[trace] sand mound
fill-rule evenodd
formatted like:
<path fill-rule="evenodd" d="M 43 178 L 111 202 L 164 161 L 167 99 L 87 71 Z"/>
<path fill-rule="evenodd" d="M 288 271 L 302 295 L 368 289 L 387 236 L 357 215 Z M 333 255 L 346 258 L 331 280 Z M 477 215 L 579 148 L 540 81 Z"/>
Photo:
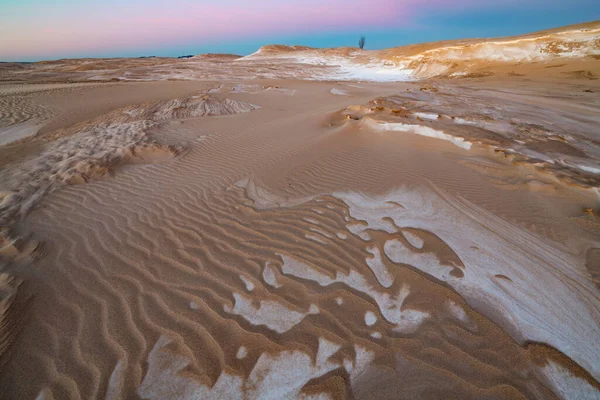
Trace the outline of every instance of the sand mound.
<path fill-rule="evenodd" d="M 147 131 L 158 124 L 170 120 L 242 113 L 257 109 L 258 107 L 247 103 L 228 99 L 218 99 L 207 96 L 194 96 L 186 98 L 159 102 L 132 107 L 117 111 L 69 129 L 72 135 L 55 143 L 33 159 L 2 173 L 5 194 L 0 205 L 0 226 L 8 226 L 12 221 L 25 215 L 47 194 L 52 192 L 64 185 L 84 183 L 105 176 L 111 169 L 129 162 L 155 162 L 175 155 L 183 149 L 156 143 L 149 138 Z"/>
<path fill-rule="evenodd" d="M 379 56 L 401 67 L 412 71 L 415 77 L 449 76 L 476 77 L 485 76 L 486 71 L 478 71 L 482 68 L 495 68 L 503 64 L 516 63 L 547 62 L 554 59 L 567 59 L 580 58 L 600 54 L 600 27 L 598 23 L 581 25 L 552 32 L 543 32 L 516 37 L 491 40 L 477 40 L 450 42 L 435 44 L 424 44 L 415 52 L 415 46 L 406 48 L 402 47 L 385 50 L 381 52 Z M 492 73 L 487 71 L 488 76 Z"/>
<path fill-rule="evenodd" d="M 229 115 L 247 112 L 260 108 L 251 104 L 235 100 L 227 99 L 219 99 L 209 96 L 194 96 L 183 99 L 176 99 L 144 106 L 130 110 L 125 111 L 135 118 L 146 119 L 154 121 L 163 121 L 177 119 L 195 118 L 209 116 Z"/>
<path fill-rule="evenodd" d="M 198 58 L 209 60 L 221 61 L 224 60 L 232 60 L 237 59 L 243 57 L 240 55 L 235 54 L 213 53 L 204 53 L 206 54 L 202 54 L 195 56 Z"/>
<path fill-rule="evenodd" d="M 295 46 L 272 44 L 274 45 L 270 45 L 262 46 L 259 50 L 247 57 L 256 56 L 256 55 L 267 56 L 278 55 L 287 53 L 291 52 L 315 50 L 313 48 L 305 46 L 293 45 Z"/>
<path fill-rule="evenodd" d="M 334 68 L 325 72 L 323 77 L 316 75 L 312 79 L 324 79 L 328 77 L 332 79 L 397 81 L 437 77 L 481 78 L 494 75 L 494 71 L 508 65 L 512 66 L 512 76 L 522 76 L 519 72 L 528 69 L 518 63 L 549 62 L 556 60 L 579 60 L 600 55 L 600 24 L 596 22 L 561 29 L 502 39 L 478 39 L 450 41 L 412 45 L 377 51 L 366 51 L 355 48 L 314 49 L 301 46 L 266 46 L 240 60 L 282 59 L 316 65 L 327 65 Z M 594 77 L 594 72 L 584 73 L 583 77 Z"/>
<path fill-rule="evenodd" d="M 600 143 L 595 138 L 596 117 L 586 118 L 576 112 L 563 109 L 553 110 L 561 119 L 551 118 L 548 110 L 522 103 L 515 107 L 515 98 L 479 91 L 460 96 L 440 85 L 435 91 L 423 90 L 374 100 L 362 106 L 351 106 L 331 116 L 329 123 L 333 126 L 360 120 L 361 126 L 377 131 L 404 132 L 448 141 L 461 148 L 468 150 L 474 146 L 489 149 L 520 165 L 529 165 L 540 174 L 548 174 L 566 184 L 593 190 L 600 185 Z M 548 179 L 538 178 L 543 181 Z"/>

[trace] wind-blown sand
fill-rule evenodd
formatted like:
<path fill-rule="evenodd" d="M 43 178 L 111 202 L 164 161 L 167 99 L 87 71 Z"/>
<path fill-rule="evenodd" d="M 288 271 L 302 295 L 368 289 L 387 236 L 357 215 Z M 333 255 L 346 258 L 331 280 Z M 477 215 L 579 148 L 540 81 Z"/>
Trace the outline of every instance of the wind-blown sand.
<path fill-rule="evenodd" d="M 211 55 L 188 59 L 64 60 L 1 69 L 0 112 L 0 216 L 1 230 L 0 311 L 0 385 L 2 398 L 283 399 L 467 398 L 600 399 L 600 265 L 600 138 L 600 80 L 591 79 L 599 74 L 597 23 L 519 38 L 461 43 L 480 55 L 464 55 L 466 69 L 457 65 L 425 81 L 393 82 L 367 62 L 360 82 L 352 82 L 339 66 L 298 63 L 308 54 L 344 59 L 344 65 L 356 65 L 355 49 L 320 51 L 304 48 L 268 47 L 248 58 Z M 521 54 L 534 42 L 547 46 L 558 37 L 575 45 L 543 57 L 514 60 L 480 56 L 491 48 Z M 446 53 L 458 43 L 442 43 L 364 54 L 414 56 L 437 71 L 423 54 Z M 414 79 L 417 75 L 395 64 L 394 76 Z M 365 82 L 364 76 L 381 78 L 382 82 Z"/>

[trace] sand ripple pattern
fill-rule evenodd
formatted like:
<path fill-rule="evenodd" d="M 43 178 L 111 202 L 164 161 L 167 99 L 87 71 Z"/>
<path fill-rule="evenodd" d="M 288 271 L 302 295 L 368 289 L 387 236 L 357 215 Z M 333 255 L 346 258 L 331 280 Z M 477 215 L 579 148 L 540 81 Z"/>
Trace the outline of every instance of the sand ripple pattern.
<path fill-rule="evenodd" d="M 188 98 L 159 102 L 117 111 L 71 129 L 76 132 L 73 136 L 59 141 L 33 159 L 8 171 L 4 171 L 0 180 L 4 185 L 0 206 L 0 225 L 5 226 L 15 219 L 25 215 L 47 194 L 65 185 L 87 182 L 105 175 L 114 166 L 128 162 L 152 161 L 166 155 L 173 155 L 183 149 L 156 144 L 148 136 L 147 131 L 158 123 L 170 120 L 220 115 L 227 115 L 250 111 L 259 108 L 247 103 L 226 99 L 221 100 L 206 96 L 195 96 Z"/>
<path fill-rule="evenodd" d="M 348 105 L 348 99 L 323 90 L 296 103 L 301 110 L 281 109 L 281 98 L 298 99 L 281 93 L 269 101 L 276 112 L 259 111 L 223 118 L 193 118 L 175 122 L 194 106 L 169 103 L 167 110 L 154 104 L 124 110 L 94 124 L 166 121 L 151 131 L 158 143 L 185 143 L 186 151 L 164 163 L 124 168 L 114 178 L 65 187 L 49 196 L 27 219 L 28 227 L 46 243 L 44 257 L 23 273 L 35 298 L 27 324 L 7 354 L 7 367 L 0 370 L 0 386 L 13 398 L 188 398 L 320 398 L 324 399 L 417 398 L 522 398 L 533 399 L 591 397 L 599 394 L 597 352 L 589 338 L 598 334 L 598 291 L 566 247 L 551 243 L 423 180 L 412 187 L 381 178 L 404 172 L 407 180 L 418 173 L 409 157 L 431 157 L 442 165 L 439 180 L 457 182 L 455 171 L 444 171 L 448 161 L 441 152 L 419 153 L 416 145 L 402 153 L 381 151 L 403 142 L 377 140 L 374 131 L 354 129 L 351 125 L 320 127 L 323 117 L 320 95 L 334 111 Z M 358 180 L 378 195 L 345 189 Z M 463 193 L 476 191 L 479 181 L 462 185 Z M 197 107 L 195 116 L 206 115 L 209 105 Z M 548 291 L 535 279 L 538 275 L 551 284 Z"/>
<path fill-rule="evenodd" d="M 8 127 L 8 126 L 28 121 L 32 119 L 37 120 L 47 119 L 51 115 L 51 111 L 40 105 L 35 105 L 22 96 L 0 96 L 0 128 Z"/>
<path fill-rule="evenodd" d="M 108 187 L 60 194 L 44 213 L 52 216 L 59 203 L 73 211 L 59 232 L 40 221 L 42 230 L 52 232 L 69 247 L 53 248 L 48 256 L 66 261 L 54 271 L 55 279 L 39 293 L 50 298 L 57 308 L 48 314 L 36 314 L 38 344 L 27 351 L 22 360 L 39 360 L 32 387 L 60 398 L 130 397 L 135 395 L 149 399 L 180 398 L 335 398 L 385 396 L 385 391 L 400 390 L 407 397 L 444 398 L 449 391 L 460 397 L 541 398 L 552 397 L 545 383 L 547 378 L 530 356 L 537 348 L 526 350 L 471 308 L 450 289 L 415 272 L 418 268 L 435 275 L 423 262 L 460 281 L 470 270 L 455 252 L 434 233 L 415 226 L 399 228 L 392 223 L 404 209 L 397 196 L 377 207 L 395 219 L 368 219 L 355 208 L 362 198 L 355 194 L 322 195 L 299 199 L 273 193 L 247 178 L 224 190 L 195 189 L 167 170 L 149 170 L 153 182 L 169 179 L 183 183 L 151 208 L 148 199 L 136 194 L 149 189 L 152 181 L 129 175 L 128 195 L 135 195 L 135 203 Z M 555 363 L 550 372 L 565 379 L 566 390 L 596 390 Z M 81 201 L 99 212 L 84 222 L 77 216 Z M 390 243 L 401 244 L 411 259 L 397 260 L 397 250 L 388 248 Z M 429 378 L 435 380 L 435 388 L 422 386 Z M 50 322 L 60 316 L 61 326 Z M 76 236 L 86 239 L 80 242 L 70 239 Z M 305 235 L 312 232 L 319 241 Z"/>
<path fill-rule="evenodd" d="M 30 259 L 39 244 L 35 241 L 15 234 L 11 229 L 15 221 L 23 217 L 42 200 L 44 196 L 66 185 L 84 183 L 103 176 L 120 165 L 128 163 L 152 163 L 172 157 L 182 151 L 182 147 L 159 144 L 149 138 L 147 131 L 161 122 L 169 120 L 233 114 L 250 111 L 258 108 L 247 103 L 225 99 L 221 100 L 205 96 L 194 96 L 189 98 L 177 99 L 120 110 L 73 129 L 75 134 L 54 144 L 34 158 L 9 170 L 3 170 L 0 181 L 4 186 L 0 194 L 0 306 L 0 358 L 19 330 L 15 326 L 15 314 L 10 312 L 17 288 L 14 278 L 4 272 L 6 262 Z M 30 118 L 32 114 L 29 110 L 23 118 Z"/>

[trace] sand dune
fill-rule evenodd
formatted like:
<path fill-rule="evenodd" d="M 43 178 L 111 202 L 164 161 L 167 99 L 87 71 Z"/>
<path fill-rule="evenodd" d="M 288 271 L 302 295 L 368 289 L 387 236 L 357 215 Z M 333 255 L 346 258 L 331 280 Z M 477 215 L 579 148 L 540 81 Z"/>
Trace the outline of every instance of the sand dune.
<path fill-rule="evenodd" d="M 221 81 L 259 79 L 289 79 L 363 81 L 404 81 L 437 77 L 460 79 L 500 75 L 515 77 L 528 76 L 593 80 L 600 76 L 597 60 L 600 55 L 600 22 L 593 22 L 508 38 L 455 40 L 411 45 L 382 50 L 362 50 L 350 47 L 342 48 L 318 49 L 300 46 L 268 45 L 245 57 L 208 54 L 182 59 L 160 57 L 129 59 L 93 59 L 59 60 L 27 64 L 9 63 L 0 68 L 0 81 L 21 82 L 83 82 L 181 80 L 187 81 L 206 80 Z"/>
<path fill-rule="evenodd" d="M 508 38 L 491 39 L 464 40 L 422 44 L 375 51 L 369 51 L 353 48 L 317 49 L 300 46 L 285 46 L 277 45 L 265 46 L 254 53 L 236 61 L 269 59 L 276 60 L 293 60 L 302 64 L 332 66 L 333 70 L 324 76 L 336 79 L 353 80 L 398 81 L 437 77 L 472 77 L 493 75 L 496 69 L 511 66 L 511 73 L 518 74 L 531 68 L 530 63 L 539 62 L 550 63 L 557 60 L 583 60 L 600 56 L 600 23 L 594 22 L 555 30 Z M 597 74 L 597 65 L 583 61 L 581 65 L 594 65 L 594 71 L 580 71 L 593 79 Z"/>
<path fill-rule="evenodd" d="M 0 398 L 160 399 L 230 398 L 251 399 L 311 398 L 328 399 L 421 398 L 600 399 L 600 300 L 598 256 L 600 249 L 598 103 L 599 83 L 573 71 L 598 71 L 595 42 L 597 23 L 505 39 L 438 43 L 367 53 L 349 48 L 330 50 L 269 46 L 250 57 L 207 55 L 186 59 L 66 60 L 2 67 L 0 90 L 0 131 L 19 139 L 0 147 Z M 422 64 L 424 77 L 436 70 L 444 78 L 413 82 L 344 82 L 366 74 L 384 81 L 416 77 L 394 63 L 409 59 Z M 498 60 L 499 51 L 521 56 L 525 50 L 544 59 Z M 451 58 L 457 65 L 437 70 Z"/>

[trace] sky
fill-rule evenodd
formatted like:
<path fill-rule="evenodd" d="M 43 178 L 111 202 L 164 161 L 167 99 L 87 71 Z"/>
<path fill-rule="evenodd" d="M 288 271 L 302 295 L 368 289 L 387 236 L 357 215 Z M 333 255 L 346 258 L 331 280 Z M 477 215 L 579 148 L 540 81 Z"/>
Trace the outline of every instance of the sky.
<path fill-rule="evenodd" d="M 246 55 L 267 44 L 296 44 L 317 47 L 356 46 L 360 35 L 366 35 L 366 49 L 379 49 L 423 42 L 463 38 L 508 36 L 600 19 L 600 0 L 291 0 L 0 0 L 0 61 L 32 61 L 64 58 L 93 57 L 175 56 L 213 52 Z"/>

